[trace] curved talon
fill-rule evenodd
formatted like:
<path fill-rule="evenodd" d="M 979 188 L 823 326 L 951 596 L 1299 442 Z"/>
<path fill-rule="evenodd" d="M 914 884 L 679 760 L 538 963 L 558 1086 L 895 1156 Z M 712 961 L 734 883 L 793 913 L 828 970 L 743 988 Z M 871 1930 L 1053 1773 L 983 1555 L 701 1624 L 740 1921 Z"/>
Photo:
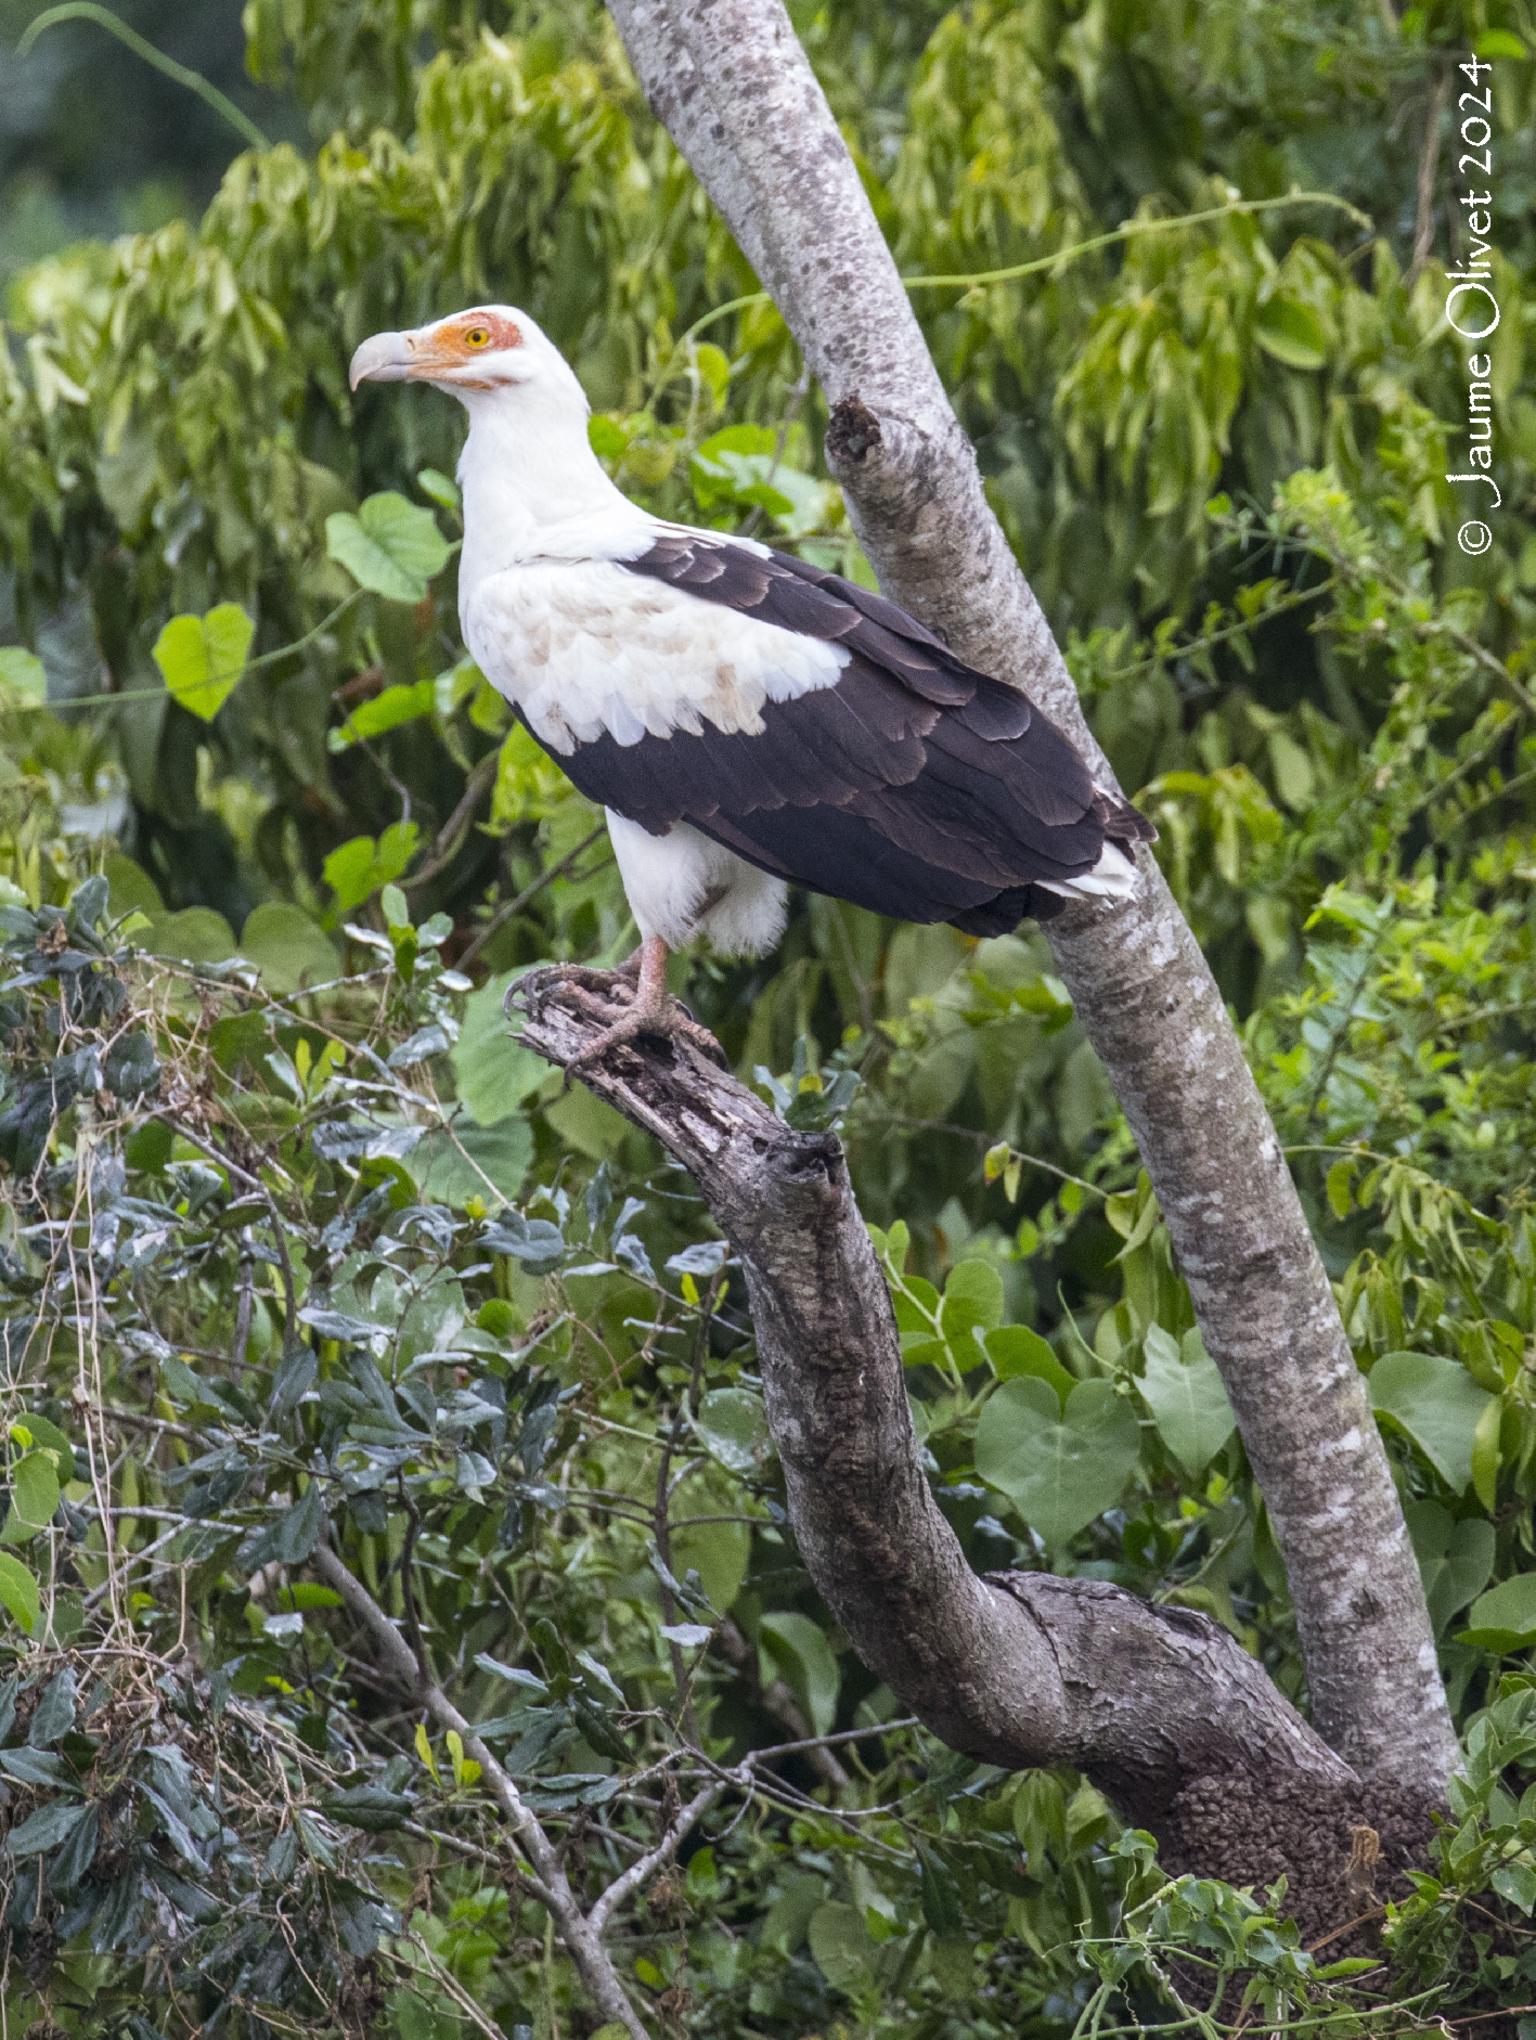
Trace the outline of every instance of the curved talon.
<path fill-rule="evenodd" d="M 611 1050 L 642 1037 L 683 1042 L 722 1068 L 729 1066 L 718 1040 L 677 1002 L 669 999 L 663 1007 L 631 1009 L 578 1051 L 566 1065 L 567 1080 L 606 1058 Z"/>
<path fill-rule="evenodd" d="M 638 958 L 631 958 L 615 969 L 605 969 L 574 963 L 556 963 L 534 967 L 521 975 L 509 986 L 503 1000 L 503 1016 L 510 1020 L 515 1010 L 531 1011 L 536 1004 L 560 990 L 569 991 L 583 1010 L 591 1010 L 591 1001 L 601 997 L 608 1006 L 633 996 L 633 987 L 629 982 L 632 966 L 638 971 Z"/>
<path fill-rule="evenodd" d="M 576 963 L 555 963 L 536 967 L 515 980 L 505 996 L 504 1009 L 509 1018 L 515 1005 L 532 1012 L 543 999 L 560 992 L 573 1009 L 604 1024 L 600 1033 L 573 1055 L 566 1067 L 567 1087 L 575 1074 L 603 1060 L 612 1049 L 642 1037 L 683 1042 L 721 1067 L 728 1067 L 724 1053 L 712 1034 L 666 991 L 666 946 L 659 938 L 649 937 L 634 954 L 615 969 L 600 969 Z"/>

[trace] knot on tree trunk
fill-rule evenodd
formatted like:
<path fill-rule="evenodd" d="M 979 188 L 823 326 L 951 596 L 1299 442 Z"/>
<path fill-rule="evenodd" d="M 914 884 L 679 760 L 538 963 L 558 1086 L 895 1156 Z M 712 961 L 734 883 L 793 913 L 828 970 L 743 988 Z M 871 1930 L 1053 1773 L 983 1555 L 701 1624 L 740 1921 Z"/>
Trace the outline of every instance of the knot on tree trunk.
<path fill-rule="evenodd" d="M 837 402 L 832 410 L 825 439 L 827 457 L 834 470 L 860 464 L 872 448 L 881 445 L 882 431 L 879 418 L 855 392 Z"/>
<path fill-rule="evenodd" d="M 1442 1804 L 1420 1787 L 1349 1777 L 1332 1785 L 1226 1767 L 1193 1774 L 1182 1783 L 1158 1828 L 1162 1859 L 1171 1872 L 1216 1876 L 1262 1895 L 1282 1877 L 1288 1882 L 1284 1908 L 1295 1916 L 1306 1944 L 1326 1942 L 1328 1960 L 1371 1953 L 1378 1947 L 1387 1902 L 1407 1894 L 1406 1871 L 1425 1862 L 1427 1844 Z"/>

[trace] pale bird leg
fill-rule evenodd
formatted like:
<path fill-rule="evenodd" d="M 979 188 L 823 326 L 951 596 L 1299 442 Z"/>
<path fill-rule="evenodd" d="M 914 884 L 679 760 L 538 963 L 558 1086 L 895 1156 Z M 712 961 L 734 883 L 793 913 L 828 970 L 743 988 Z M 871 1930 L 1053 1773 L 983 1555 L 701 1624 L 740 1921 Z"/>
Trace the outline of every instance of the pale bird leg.
<path fill-rule="evenodd" d="M 666 980 L 668 947 L 660 937 L 647 937 L 638 951 L 638 970 L 635 988 L 626 1011 L 574 1057 L 567 1067 L 567 1076 L 603 1059 L 613 1048 L 642 1036 L 687 1042 L 701 1053 L 722 1064 L 725 1059 L 715 1038 L 668 994 Z M 589 1011 L 595 1010 L 579 987 L 574 987 L 579 1002 Z"/>

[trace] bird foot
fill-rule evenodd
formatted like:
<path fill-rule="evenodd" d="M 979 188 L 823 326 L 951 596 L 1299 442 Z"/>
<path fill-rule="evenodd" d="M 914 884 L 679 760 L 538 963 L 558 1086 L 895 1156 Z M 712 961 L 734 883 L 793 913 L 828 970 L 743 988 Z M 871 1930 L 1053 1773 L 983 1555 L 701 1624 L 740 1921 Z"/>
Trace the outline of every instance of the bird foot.
<path fill-rule="evenodd" d="M 717 1040 L 681 1003 L 665 994 L 661 1000 L 634 1004 L 573 1056 L 566 1068 L 567 1080 L 605 1059 L 617 1046 L 643 1038 L 681 1042 L 720 1067 L 726 1067 L 726 1058 Z"/>
<path fill-rule="evenodd" d="M 638 955 L 612 970 L 570 962 L 539 966 L 513 981 L 504 998 L 504 1016 L 510 1020 L 517 1009 L 532 1010 L 555 993 L 564 993 L 575 1006 L 599 1019 L 607 1019 L 615 1006 L 634 998 L 638 964 Z"/>
<path fill-rule="evenodd" d="M 509 1019 L 517 1006 L 532 1011 L 553 995 L 604 1025 L 602 1031 L 573 1056 L 566 1068 L 566 1081 L 603 1060 L 616 1047 L 643 1038 L 681 1042 L 723 1068 L 727 1060 L 717 1040 L 681 1003 L 663 991 L 641 993 L 638 953 L 613 971 L 574 963 L 559 963 L 538 967 L 515 981 L 506 994 L 504 1009 Z"/>

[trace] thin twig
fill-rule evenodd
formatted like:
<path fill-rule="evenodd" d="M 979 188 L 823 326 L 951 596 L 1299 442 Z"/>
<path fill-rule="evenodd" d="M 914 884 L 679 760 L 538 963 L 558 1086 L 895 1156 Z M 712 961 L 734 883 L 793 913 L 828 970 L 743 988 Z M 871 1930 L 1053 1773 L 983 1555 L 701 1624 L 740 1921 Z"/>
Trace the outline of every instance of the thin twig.
<path fill-rule="evenodd" d="M 479 1765 L 485 1784 L 533 1866 L 522 1874 L 530 1890 L 545 1907 L 590 1995 L 604 2019 L 619 2024 L 632 2040 L 650 2040 L 595 1929 L 581 1910 L 555 1846 L 503 1765 L 438 1684 L 424 1677 L 408 1643 L 370 1592 L 328 1545 L 318 1546 L 310 1561 L 315 1571 L 340 1594 L 342 1601 L 369 1637 L 381 1667 L 446 1730 L 456 1731 L 467 1754 Z"/>

